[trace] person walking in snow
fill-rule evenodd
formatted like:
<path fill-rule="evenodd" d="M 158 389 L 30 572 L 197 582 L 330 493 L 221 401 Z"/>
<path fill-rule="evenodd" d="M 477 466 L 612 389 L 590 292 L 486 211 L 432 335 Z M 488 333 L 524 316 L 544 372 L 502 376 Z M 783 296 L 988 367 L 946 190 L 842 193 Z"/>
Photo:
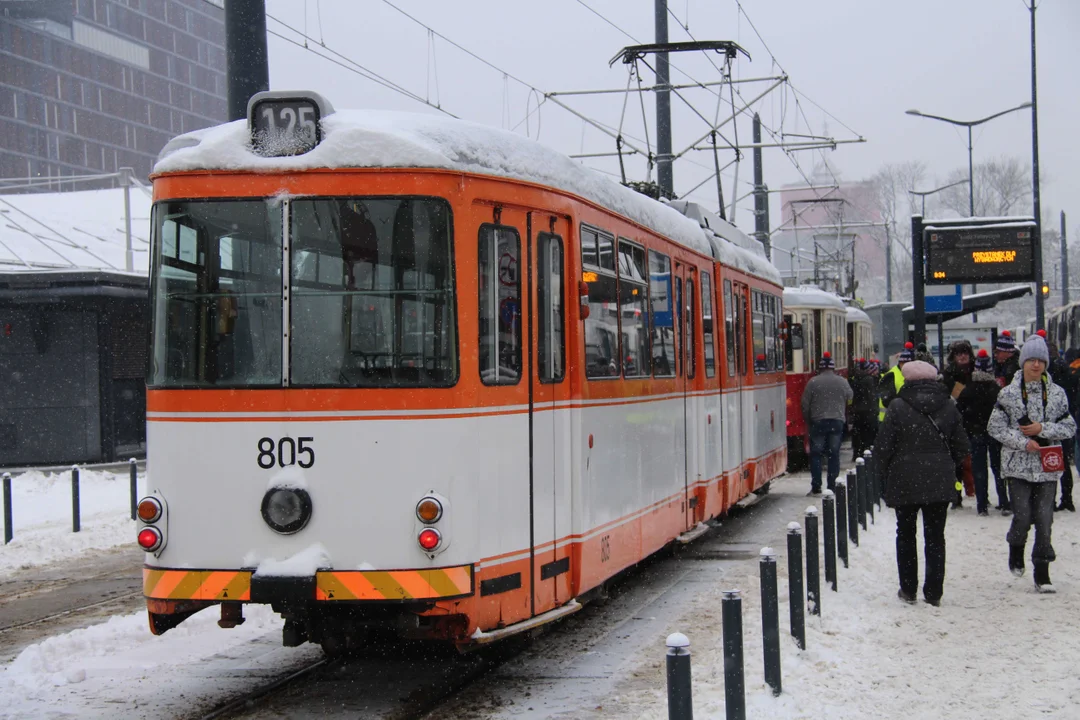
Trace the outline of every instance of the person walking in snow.
<path fill-rule="evenodd" d="M 849 381 L 853 392 L 853 398 L 851 406 L 853 460 L 862 457 L 864 451 L 868 449 L 874 444 L 878 422 L 877 416 L 878 412 L 877 383 L 871 371 L 871 364 L 863 358 L 856 359 Z"/>
<path fill-rule="evenodd" d="M 1002 444 L 1001 466 L 1004 477 L 1008 480 L 1014 518 L 1006 537 L 1009 547 L 1009 569 L 1018 577 L 1024 574 L 1024 552 L 1030 526 L 1035 524 L 1035 541 L 1032 553 L 1035 586 L 1041 592 L 1055 592 L 1048 573 L 1049 563 L 1057 559 L 1051 538 L 1057 480 L 1061 472 L 1043 472 L 1040 448 L 1054 441 L 1065 441 L 1074 437 L 1077 425 L 1070 413 L 1065 392 L 1051 380 L 1045 371 L 1049 363 L 1049 352 L 1044 340 L 1035 334 L 1026 340 L 1020 354 L 1020 371 L 1015 374 L 1013 382 L 1001 391 L 988 425 L 988 433 Z"/>
<path fill-rule="evenodd" d="M 980 350 L 974 361 L 974 368 L 968 383 L 963 388 L 956 399 L 957 405 L 963 419 L 965 430 L 969 439 L 975 488 L 977 515 L 988 516 L 988 461 L 991 438 L 987 432 L 987 425 L 1000 391 L 993 374 L 992 360 L 986 350 Z M 998 500 L 999 506 L 1007 502 L 1007 498 L 999 492 Z"/>
<path fill-rule="evenodd" d="M 830 353 L 825 352 L 819 364 L 819 373 L 806 385 L 801 402 L 801 409 L 806 423 L 810 430 L 810 454 L 811 488 L 809 495 L 821 495 L 822 454 L 828 452 L 827 487 L 832 490 L 840 470 L 840 451 L 845 423 L 847 405 L 851 402 L 853 395 L 851 388 L 846 380 L 834 372 L 835 365 Z"/>
<path fill-rule="evenodd" d="M 1075 413 L 1077 390 L 1077 378 L 1073 376 L 1069 362 L 1062 358 L 1055 343 L 1047 340 L 1050 362 L 1048 372 L 1053 382 L 1064 390 L 1070 410 L 1075 420 Z M 1075 457 L 1074 450 L 1075 442 L 1066 441 L 1062 443 L 1065 462 L 1065 469 L 1060 478 L 1061 501 L 1054 511 L 1075 511 L 1072 495 L 1074 480 L 1072 469 Z"/>
<path fill-rule="evenodd" d="M 956 469 L 968 453 L 969 445 L 960 413 L 939 381 L 936 367 L 918 360 L 905 363 L 903 369 L 904 383 L 895 399 L 888 407 L 877 438 L 875 453 L 883 479 L 885 502 L 895 510 L 897 520 L 896 553 L 900 588 L 897 597 L 909 603 L 915 603 L 918 586 L 918 559 L 916 539 L 916 525 L 920 511 L 923 519 L 925 570 L 923 596 L 927 603 L 938 606 L 942 597 L 945 572 L 945 528 L 949 505 L 955 493 Z"/>
<path fill-rule="evenodd" d="M 1019 368 L 1017 351 L 1014 339 L 1009 330 L 1003 330 L 998 337 L 994 350 L 994 372 L 996 381 L 1001 389 L 1008 386 L 1012 381 Z M 999 504 L 996 509 L 1006 516 L 1011 515 L 1011 504 L 1008 499 L 1008 485 L 1001 471 L 1001 455 L 1002 445 L 991 436 L 990 447 L 990 462 L 991 470 L 995 478 L 995 483 Z"/>

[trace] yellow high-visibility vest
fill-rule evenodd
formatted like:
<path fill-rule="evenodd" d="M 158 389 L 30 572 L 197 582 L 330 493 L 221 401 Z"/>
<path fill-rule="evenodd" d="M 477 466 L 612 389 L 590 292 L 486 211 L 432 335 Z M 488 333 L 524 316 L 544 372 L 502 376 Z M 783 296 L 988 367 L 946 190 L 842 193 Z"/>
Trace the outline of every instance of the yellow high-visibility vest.
<path fill-rule="evenodd" d="M 904 383 L 903 377 L 899 367 L 892 367 L 885 375 L 892 375 L 896 390 L 898 394 Z M 879 422 L 883 422 L 885 417 L 886 407 L 879 397 Z"/>

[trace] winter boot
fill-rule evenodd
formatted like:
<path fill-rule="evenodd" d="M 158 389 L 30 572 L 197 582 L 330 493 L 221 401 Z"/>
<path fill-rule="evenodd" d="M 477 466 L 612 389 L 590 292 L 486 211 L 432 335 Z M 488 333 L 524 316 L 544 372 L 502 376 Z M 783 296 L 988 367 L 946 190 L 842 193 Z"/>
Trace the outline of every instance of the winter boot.
<path fill-rule="evenodd" d="M 961 492 L 957 490 L 955 497 L 951 505 L 951 509 L 955 510 L 958 509 L 962 509 L 963 505 L 962 504 L 963 498 Z"/>
<path fill-rule="evenodd" d="M 1034 562 L 1034 580 L 1037 592 L 1042 593 L 1053 593 L 1057 591 L 1052 584 L 1050 579 L 1048 570 L 1049 564 L 1046 562 Z"/>
<path fill-rule="evenodd" d="M 1067 510 L 1071 512 L 1076 512 L 1075 507 L 1073 502 L 1071 498 L 1062 498 L 1061 502 L 1055 509 L 1055 511 L 1063 511 Z"/>
<path fill-rule="evenodd" d="M 1009 568 L 1013 575 L 1017 577 L 1022 577 L 1025 569 L 1024 557 L 1024 546 L 1020 545 L 1009 545 Z"/>

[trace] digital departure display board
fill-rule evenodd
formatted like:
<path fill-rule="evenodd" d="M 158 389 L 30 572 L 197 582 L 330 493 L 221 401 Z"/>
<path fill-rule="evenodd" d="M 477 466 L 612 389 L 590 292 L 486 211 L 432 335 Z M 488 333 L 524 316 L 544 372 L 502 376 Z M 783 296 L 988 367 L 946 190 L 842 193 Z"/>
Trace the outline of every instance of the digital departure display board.
<path fill-rule="evenodd" d="M 1035 280 L 1034 247 L 1035 226 L 1033 222 L 995 225 L 956 227 L 928 227 L 923 231 L 927 260 L 926 284 L 990 283 L 1011 282 L 1031 282 Z"/>

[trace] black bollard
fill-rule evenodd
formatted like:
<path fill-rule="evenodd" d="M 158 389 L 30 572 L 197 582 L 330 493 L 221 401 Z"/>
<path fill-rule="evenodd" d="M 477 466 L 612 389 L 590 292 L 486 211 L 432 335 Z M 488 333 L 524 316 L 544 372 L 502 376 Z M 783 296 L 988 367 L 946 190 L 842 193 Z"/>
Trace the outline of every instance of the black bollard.
<path fill-rule="evenodd" d="M 847 525 L 848 511 L 847 484 L 845 479 L 838 478 L 836 485 L 836 531 L 837 553 L 845 568 L 849 568 L 848 553 L 848 534 Z"/>
<path fill-rule="evenodd" d="M 765 683 L 771 687 L 773 696 L 779 696 L 782 690 L 781 675 L 781 663 L 779 633 L 778 585 L 777 580 L 776 557 L 773 549 L 766 547 L 760 551 L 760 571 L 762 627 Z"/>
<path fill-rule="evenodd" d="M 137 480 L 137 462 L 135 458 L 129 458 L 130 498 L 130 516 L 132 520 L 136 520 L 138 499 Z"/>
<path fill-rule="evenodd" d="M 681 633 L 673 633 L 667 637 L 667 666 L 668 704 L 669 720 L 692 720 L 691 673 L 691 658 L 688 638 Z"/>
<path fill-rule="evenodd" d="M 879 475 L 876 461 L 873 455 L 872 450 L 868 449 L 862 454 L 866 463 L 868 475 L 870 479 L 871 490 L 870 493 L 872 503 L 877 506 L 878 511 L 881 509 L 881 495 L 882 495 Z"/>
<path fill-rule="evenodd" d="M 820 583 L 818 537 L 818 512 L 816 506 L 809 506 L 805 514 L 805 523 L 806 531 L 805 535 L 806 581 L 806 593 L 809 615 L 820 615 Z"/>
<path fill-rule="evenodd" d="M 859 492 L 857 479 L 854 470 L 849 470 L 846 477 L 848 518 L 847 519 L 849 539 L 853 547 L 858 547 L 859 543 L 859 527 L 858 514 Z"/>
<path fill-rule="evenodd" d="M 798 523 L 793 522 L 788 525 L 787 543 L 788 547 L 789 599 L 791 633 L 800 649 L 805 649 L 805 619 L 801 529 Z"/>
<path fill-rule="evenodd" d="M 741 596 L 739 590 L 729 590 L 722 593 L 722 614 L 726 715 L 727 720 L 742 720 L 746 718 L 741 605 Z"/>
<path fill-rule="evenodd" d="M 869 518 L 871 524 L 876 524 L 875 515 L 875 506 L 877 502 L 876 487 L 876 483 L 872 461 L 872 453 L 867 449 L 863 454 L 864 470 L 866 476 L 867 498 L 866 508 Z"/>
<path fill-rule="evenodd" d="M 858 513 L 859 523 L 863 531 L 867 531 L 867 519 L 869 503 L 868 495 L 867 476 L 865 466 L 865 461 L 861 458 L 857 458 L 855 471 L 857 484 L 859 489 L 858 494 L 859 501 L 858 506 Z"/>
<path fill-rule="evenodd" d="M 824 556 L 825 579 L 827 583 L 831 583 L 832 590 L 837 592 L 836 543 L 836 502 L 832 491 L 824 491 L 822 500 L 824 529 Z"/>
<path fill-rule="evenodd" d="M 12 501 L 11 478 L 10 473 L 5 472 L 2 477 L 3 491 L 4 545 L 11 542 L 13 538 Z"/>
<path fill-rule="evenodd" d="M 79 476 L 80 474 L 77 466 L 73 466 L 71 472 L 72 504 L 72 532 L 80 532 L 81 528 L 80 517 Z"/>

